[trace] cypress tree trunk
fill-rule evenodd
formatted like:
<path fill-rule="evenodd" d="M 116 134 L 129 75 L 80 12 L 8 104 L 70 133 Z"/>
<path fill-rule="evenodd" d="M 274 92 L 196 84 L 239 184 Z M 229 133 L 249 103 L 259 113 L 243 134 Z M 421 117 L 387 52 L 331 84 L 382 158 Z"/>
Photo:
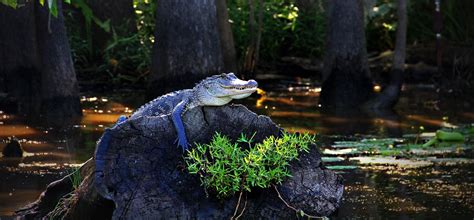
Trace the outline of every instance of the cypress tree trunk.
<path fill-rule="evenodd" d="M 392 108 L 397 102 L 400 95 L 401 87 L 403 83 L 404 73 L 404 69 L 406 53 L 406 45 L 407 25 L 408 21 L 407 12 L 407 0 L 397 0 L 397 14 L 398 18 L 397 27 L 395 48 L 394 52 L 393 59 L 392 71 L 390 77 L 390 83 L 387 87 L 383 89 L 382 93 L 377 96 L 366 104 L 364 108 L 373 109 L 385 109 Z"/>
<path fill-rule="evenodd" d="M 17 99 L 19 106 L 19 111 L 36 118 L 38 114 L 42 114 L 48 122 L 54 123 L 58 122 L 62 123 L 65 119 L 72 118 L 81 115 L 81 109 L 78 92 L 78 88 L 62 13 L 62 3 L 58 0 L 58 17 L 50 16 L 47 8 L 39 5 L 36 1 L 28 2 L 24 7 L 13 9 L 0 4 L 0 43 L 1 41 L 0 54 L 1 58 L 0 69 L 5 77 L 6 87 L 6 92 Z"/>
<path fill-rule="evenodd" d="M 38 58 L 35 19 L 35 10 L 34 3 L 30 3 L 15 10 L 0 3 L 0 75 L 3 77 L 4 85 L 3 91 L 5 92 L 17 102 L 18 111 L 24 113 L 39 113 L 40 99 L 40 87 L 39 82 L 41 78 L 39 69 L 40 65 Z"/>
<path fill-rule="evenodd" d="M 153 97 L 170 91 L 193 87 L 198 81 L 210 75 L 220 73 L 224 68 L 218 29 L 215 0 L 162 0 L 157 3 L 157 14 L 155 34 L 155 41 L 153 50 L 152 67 L 152 73 L 149 80 L 148 93 L 148 97 Z"/>
<path fill-rule="evenodd" d="M 48 119 L 53 119 L 56 117 L 67 118 L 81 115 L 81 108 L 78 95 L 78 86 L 66 31 L 64 24 L 64 18 L 62 12 L 62 1 L 57 1 L 59 14 L 57 18 L 50 16 L 47 8 L 36 4 L 35 12 L 38 50 L 38 58 L 41 65 L 41 112 L 45 114 Z M 50 30 L 47 29 L 49 24 Z"/>
<path fill-rule="evenodd" d="M 320 104 L 325 108 L 337 108 L 354 107 L 359 106 L 368 100 L 371 93 L 371 81 L 369 75 L 365 38 L 362 0 L 339 0 L 328 2 L 328 29 L 324 67 L 322 91 L 320 98 Z"/>
<path fill-rule="evenodd" d="M 254 0 L 248 0 L 249 8 L 249 12 L 248 25 L 250 36 L 250 40 L 245 52 L 243 64 L 242 69 L 243 74 L 249 77 L 255 77 L 255 70 L 259 59 L 260 47 L 261 40 L 263 28 L 263 0 L 258 0 L 258 8 L 256 8 Z M 257 14 L 258 24 L 255 18 L 256 10 L 258 10 L 258 16 Z"/>
<path fill-rule="evenodd" d="M 217 11 L 217 19 L 220 38 L 222 53 L 224 65 L 224 72 L 237 72 L 236 53 L 233 35 L 230 23 L 229 22 L 229 17 L 227 9 L 226 0 L 215 0 Z"/>

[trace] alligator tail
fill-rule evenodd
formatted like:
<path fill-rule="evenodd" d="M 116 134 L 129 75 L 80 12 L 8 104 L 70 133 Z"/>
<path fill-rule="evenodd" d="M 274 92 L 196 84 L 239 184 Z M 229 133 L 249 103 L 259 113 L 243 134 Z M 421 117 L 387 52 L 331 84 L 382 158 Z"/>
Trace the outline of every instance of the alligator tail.
<path fill-rule="evenodd" d="M 111 129 L 115 128 L 115 127 L 127 120 L 126 116 L 121 115 L 118 119 L 115 125 L 111 128 L 106 128 L 102 136 L 99 140 L 97 144 L 97 146 L 95 154 L 95 181 L 97 188 L 101 195 L 107 198 L 107 194 L 108 194 L 106 190 L 102 189 L 103 183 L 104 173 L 103 173 L 106 161 L 105 155 L 107 153 L 111 137 Z"/>

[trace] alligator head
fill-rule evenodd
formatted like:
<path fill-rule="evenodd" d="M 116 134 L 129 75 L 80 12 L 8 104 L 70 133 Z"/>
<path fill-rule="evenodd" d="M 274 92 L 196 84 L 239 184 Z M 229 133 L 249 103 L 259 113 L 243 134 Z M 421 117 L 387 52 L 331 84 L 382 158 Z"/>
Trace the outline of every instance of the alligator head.
<path fill-rule="evenodd" d="M 255 80 L 249 80 L 247 81 L 239 79 L 232 73 L 216 75 L 209 77 L 200 82 L 194 89 L 198 99 L 201 104 L 209 106 L 218 106 L 225 105 L 233 99 L 240 99 L 245 98 L 249 96 L 256 91 L 258 85 Z"/>

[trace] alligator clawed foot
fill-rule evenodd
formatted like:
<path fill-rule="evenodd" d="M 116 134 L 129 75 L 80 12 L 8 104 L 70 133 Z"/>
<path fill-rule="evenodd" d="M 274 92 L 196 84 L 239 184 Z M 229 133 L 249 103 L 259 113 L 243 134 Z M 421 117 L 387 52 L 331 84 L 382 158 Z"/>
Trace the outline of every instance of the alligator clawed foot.
<path fill-rule="evenodd" d="M 184 138 L 178 137 L 176 141 L 178 146 L 181 146 L 183 150 L 183 152 L 187 151 L 189 149 L 188 147 L 190 146 L 186 139 L 187 138 Z"/>

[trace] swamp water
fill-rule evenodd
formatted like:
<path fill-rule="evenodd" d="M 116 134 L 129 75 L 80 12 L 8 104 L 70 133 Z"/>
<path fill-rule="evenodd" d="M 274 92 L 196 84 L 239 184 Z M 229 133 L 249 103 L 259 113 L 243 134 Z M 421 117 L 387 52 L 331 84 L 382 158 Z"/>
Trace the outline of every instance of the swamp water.
<path fill-rule="evenodd" d="M 407 219 L 415 218 L 426 219 L 472 219 L 474 215 L 474 157 L 472 151 L 474 135 L 470 133 L 474 122 L 474 111 L 469 103 L 451 98 L 440 99 L 432 86 L 406 86 L 395 112 L 380 112 L 376 113 L 352 112 L 325 113 L 320 111 L 317 105 L 320 89 L 307 78 L 271 77 L 271 79 L 257 79 L 264 86 L 266 81 L 272 87 L 263 87 L 259 94 L 238 101 L 259 114 L 268 115 L 272 120 L 291 132 L 306 132 L 319 134 L 319 145 L 326 166 L 345 176 L 345 192 L 342 207 L 330 218 L 339 219 L 384 219 L 388 218 Z M 90 94 L 82 96 L 83 114 L 82 120 L 74 125 L 66 125 L 61 129 L 30 125 L 24 117 L 6 113 L 0 107 L 0 148 L 3 148 L 8 137 L 16 135 L 27 153 L 22 159 L 0 157 L 0 219 L 9 218 L 13 215 L 15 210 L 35 200 L 50 182 L 60 178 L 75 169 L 93 155 L 96 142 L 106 127 L 112 125 L 121 114 L 129 114 L 143 103 L 143 99 L 134 92 L 120 92 L 121 96 L 94 95 Z M 455 127 L 460 125 L 467 140 L 463 143 L 450 143 L 433 147 L 422 147 L 421 144 L 434 136 L 434 132 L 443 127 Z"/>

